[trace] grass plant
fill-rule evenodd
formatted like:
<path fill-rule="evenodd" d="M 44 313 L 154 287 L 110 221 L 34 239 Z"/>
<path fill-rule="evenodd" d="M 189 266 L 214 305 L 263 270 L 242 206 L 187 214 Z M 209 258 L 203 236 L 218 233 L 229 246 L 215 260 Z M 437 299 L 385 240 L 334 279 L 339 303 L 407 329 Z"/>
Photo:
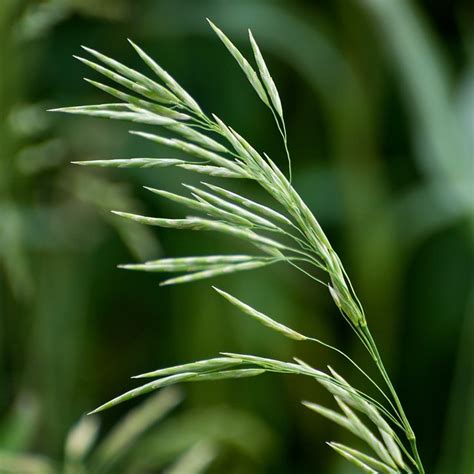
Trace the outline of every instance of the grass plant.
<path fill-rule="evenodd" d="M 326 370 L 315 369 L 296 357 L 293 361 L 283 361 L 243 354 L 224 353 L 214 358 L 153 371 L 134 377 L 151 381 L 113 399 L 92 412 L 98 412 L 140 395 L 177 383 L 207 381 L 257 376 L 267 372 L 272 372 L 310 377 L 320 383 L 334 397 L 338 411 L 310 402 L 302 402 L 305 406 L 346 429 L 368 446 L 368 454 L 337 442 L 328 442 L 329 446 L 349 461 L 366 472 L 424 472 L 414 433 L 398 395 L 385 368 L 362 306 L 341 261 L 316 218 L 291 183 L 291 159 L 282 104 L 279 94 L 255 39 L 249 30 L 249 37 L 256 65 L 252 66 L 231 41 L 216 25 L 209 21 L 212 28 L 236 61 L 259 98 L 271 112 L 281 136 L 288 163 L 288 174 L 284 173 L 267 154 L 261 153 L 236 131 L 216 115 L 206 113 L 188 92 L 143 50 L 130 40 L 131 45 L 156 77 L 152 79 L 90 48 L 83 48 L 94 60 L 77 57 L 80 61 L 118 85 L 119 89 L 94 80 L 85 79 L 120 102 L 54 109 L 61 112 L 128 121 L 161 127 L 168 136 L 134 130 L 129 132 L 146 140 L 184 152 L 190 160 L 167 158 L 139 158 L 77 162 L 83 166 L 116 167 L 123 168 L 178 167 L 201 174 L 226 179 L 245 179 L 253 181 L 272 197 L 275 205 L 269 207 L 234 192 L 226 185 L 221 187 L 204 181 L 200 187 L 185 185 L 182 195 L 152 188 L 146 188 L 158 196 L 181 204 L 193 212 L 187 217 L 178 219 L 146 216 L 120 211 L 112 211 L 119 217 L 148 225 L 183 230 L 210 231 L 235 237 L 246 242 L 254 251 L 247 254 L 197 256 L 166 258 L 137 264 L 121 265 L 124 269 L 181 274 L 164 280 L 161 285 L 180 284 L 280 264 L 288 264 L 325 287 L 342 315 L 368 352 L 380 374 L 383 384 L 379 384 L 341 350 L 286 326 L 234 296 L 216 287 L 217 293 L 247 316 L 290 339 L 322 344 L 340 353 L 365 375 L 381 396 L 381 402 L 357 389 L 330 367 Z"/>

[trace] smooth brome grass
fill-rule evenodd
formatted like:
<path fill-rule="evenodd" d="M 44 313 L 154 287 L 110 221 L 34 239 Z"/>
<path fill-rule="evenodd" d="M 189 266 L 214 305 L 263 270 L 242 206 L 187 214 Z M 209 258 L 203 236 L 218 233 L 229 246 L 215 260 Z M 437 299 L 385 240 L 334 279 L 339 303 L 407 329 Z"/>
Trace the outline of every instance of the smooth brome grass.
<path fill-rule="evenodd" d="M 216 358 L 153 371 L 136 377 L 153 379 L 148 383 L 138 387 L 97 408 L 95 413 L 137 396 L 172 384 L 255 376 L 268 372 L 295 374 L 313 378 L 334 396 L 339 412 L 311 402 L 304 402 L 305 406 L 346 429 L 362 440 L 370 450 L 370 455 L 336 442 L 328 443 L 331 448 L 366 472 L 425 472 L 417 450 L 415 436 L 397 394 L 387 373 L 367 324 L 365 313 L 340 260 L 317 220 L 291 184 L 291 161 L 281 100 L 256 41 L 249 31 L 250 41 L 257 66 L 256 70 L 219 28 L 210 22 L 211 26 L 237 62 L 257 94 L 273 115 L 282 138 L 289 165 L 289 178 L 282 172 L 268 155 L 261 153 L 216 115 L 207 115 L 194 99 L 160 66 L 138 46 L 129 42 L 156 76 L 155 80 L 89 48 L 83 48 L 102 64 L 79 58 L 85 64 L 129 92 L 119 90 L 96 81 L 87 81 L 121 101 L 116 103 L 58 109 L 62 112 L 123 120 L 159 126 L 173 137 L 138 131 L 131 133 L 156 143 L 180 150 L 189 156 L 189 161 L 171 158 L 139 158 L 78 162 L 86 166 L 130 168 L 167 167 L 174 166 L 207 175 L 225 178 L 253 180 L 268 193 L 283 211 L 274 209 L 222 187 L 203 182 L 201 187 L 185 186 L 186 194 L 177 194 L 155 188 L 146 188 L 158 197 L 177 202 L 197 214 L 181 219 L 151 217 L 115 211 L 118 216 L 147 225 L 186 230 L 209 231 L 230 235 L 247 242 L 256 252 L 251 255 L 219 255 L 166 258 L 138 264 L 121 265 L 122 268 L 152 272 L 173 272 L 182 275 L 165 280 L 162 284 L 178 284 L 281 263 L 289 264 L 328 288 L 328 293 L 375 363 L 386 386 L 382 388 L 342 351 L 314 338 L 299 333 L 222 290 L 215 288 L 218 293 L 247 316 L 293 340 L 321 343 L 343 355 L 373 383 L 384 399 L 382 403 L 357 390 L 331 368 L 327 372 L 316 369 L 298 359 L 288 362 L 247 355 L 226 353 Z"/>

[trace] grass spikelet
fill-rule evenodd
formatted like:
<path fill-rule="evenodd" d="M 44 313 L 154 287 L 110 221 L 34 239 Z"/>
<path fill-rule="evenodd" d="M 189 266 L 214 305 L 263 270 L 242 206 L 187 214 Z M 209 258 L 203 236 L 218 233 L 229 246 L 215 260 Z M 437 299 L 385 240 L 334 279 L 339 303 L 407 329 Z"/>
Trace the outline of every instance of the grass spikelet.
<path fill-rule="evenodd" d="M 250 41 L 254 54 L 255 58 L 260 74 L 263 83 L 266 89 L 271 102 L 278 115 L 283 119 L 283 113 L 281 101 L 278 91 L 269 71 L 265 61 L 256 42 L 250 29 L 248 31 Z"/>
<path fill-rule="evenodd" d="M 204 372 L 227 368 L 236 365 L 241 365 L 242 363 L 238 358 L 220 357 L 218 358 L 208 359 L 166 368 L 160 369 L 135 376 L 131 378 L 143 378 L 162 377 L 182 373 L 195 372 Z"/>
<path fill-rule="evenodd" d="M 328 445 L 342 456 L 351 462 L 351 463 L 360 468 L 365 472 L 372 474 L 378 474 L 378 471 L 377 471 L 361 460 L 359 459 L 351 453 L 344 449 L 339 445 L 335 443 L 327 443 Z"/>
<path fill-rule="evenodd" d="M 191 143 L 176 139 L 165 138 L 158 135 L 139 131 L 130 131 L 130 133 L 152 141 L 156 143 L 164 145 L 181 150 L 189 154 L 223 167 L 238 173 L 245 173 L 239 165 L 212 152 Z"/>
<path fill-rule="evenodd" d="M 244 179 L 249 177 L 242 173 L 238 173 L 234 171 L 231 171 L 225 168 L 216 166 L 208 165 L 200 165 L 194 164 L 184 163 L 182 164 L 178 164 L 177 166 L 186 170 L 202 174 L 204 174 L 216 177 L 224 178 L 239 179 Z"/>
<path fill-rule="evenodd" d="M 191 116 L 176 111 L 173 109 L 167 108 L 151 102 L 143 100 L 129 94 L 119 91 L 119 90 L 96 81 L 86 78 L 84 78 L 85 81 L 105 92 L 123 101 L 143 109 L 178 120 L 189 120 Z"/>
<path fill-rule="evenodd" d="M 202 111 L 197 103 L 173 77 L 160 66 L 136 44 L 132 40 L 128 39 L 129 42 L 142 59 L 159 78 L 193 111 L 201 115 Z"/>
<path fill-rule="evenodd" d="M 220 218 L 228 222 L 237 224 L 238 225 L 252 227 L 252 222 L 239 216 L 218 208 L 208 203 L 195 200 L 173 193 L 163 190 L 156 189 L 144 186 L 145 188 L 153 193 L 170 200 L 184 205 L 191 209 L 200 211 L 214 217 Z"/>
<path fill-rule="evenodd" d="M 187 257 L 179 258 L 168 258 L 151 261 L 140 264 L 131 264 L 119 265 L 119 268 L 126 269 L 147 271 L 156 272 L 160 271 L 167 272 L 190 271 L 199 270 L 223 264 L 249 262 L 258 259 L 262 260 L 265 258 L 246 255 L 220 255 L 216 256 Z"/>
<path fill-rule="evenodd" d="M 291 221 L 286 217 L 280 213 L 268 207 L 258 203 L 236 193 L 220 187 L 218 186 L 203 182 L 202 184 L 225 197 L 234 201 L 239 204 L 244 206 L 251 210 L 264 215 L 271 219 L 273 219 L 287 225 L 293 225 Z"/>
<path fill-rule="evenodd" d="M 278 227 L 270 221 L 255 214 L 235 204 L 229 202 L 217 196 L 190 185 L 183 185 L 194 193 L 210 203 L 246 220 L 254 223 L 254 224 L 273 229 L 278 229 Z"/>
<path fill-rule="evenodd" d="M 220 266 L 178 277 L 169 279 L 160 283 L 160 286 L 164 286 L 184 283 L 188 283 L 194 281 L 216 277 L 242 271 L 252 270 L 266 266 L 276 262 L 276 260 L 258 260 L 256 259 L 252 261 L 234 264 L 230 265 Z"/>
<path fill-rule="evenodd" d="M 318 404 L 306 401 L 303 401 L 302 404 L 307 408 L 317 413 L 331 421 L 348 430 L 353 432 L 354 428 L 351 423 L 347 418 L 333 410 L 329 409 Z"/>
<path fill-rule="evenodd" d="M 132 91 L 152 100 L 165 104 L 174 103 L 172 102 L 178 100 L 172 96 L 167 96 L 162 93 L 157 92 L 157 87 L 161 87 L 157 84 L 153 84 L 153 91 L 143 85 L 128 79 L 119 74 L 108 69 L 90 60 L 74 55 L 73 57 L 89 67 L 115 82 Z"/>
<path fill-rule="evenodd" d="M 155 91 L 157 95 L 157 99 L 161 98 L 165 103 L 174 104 L 178 103 L 176 96 L 166 89 L 150 79 L 146 76 L 138 72 L 99 52 L 87 47 L 82 46 L 83 49 L 122 75 L 140 84 L 149 90 Z"/>
<path fill-rule="evenodd" d="M 392 468 L 386 464 L 370 456 L 355 449 L 351 448 L 339 443 L 332 442 L 327 444 L 330 446 L 342 455 L 343 452 L 348 455 L 349 455 L 368 466 L 377 470 L 370 472 L 379 472 L 389 474 L 395 474 L 399 472 L 399 471 Z"/>
<path fill-rule="evenodd" d="M 245 58 L 229 39 L 212 21 L 208 19 L 209 24 L 220 39 L 237 62 L 246 76 L 248 80 L 257 93 L 260 98 L 265 104 L 270 105 L 268 99 L 266 92 L 255 71 L 248 62 Z"/>
<path fill-rule="evenodd" d="M 213 139 L 199 132 L 193 128 L 183 123 L 175 122 L 165 127 L 172 131 L 179 134 L 188 139 L 203 146 L 208 149 L 222 153 L 229 153 L 228 149 Z"/>
<path fill-rule="evenodd" d="M 215 287 L 212 288 L 232 304 L 246 314 L 257 320 L 262 324 L 278 332 L 291 339 L 300 341 L 307 340 L 307 337 L 293 330 L 282 324 L 275 321 L 271 318 L 255 309 L 231 295 Z"/>
<path fill-rule="evenodd" d="M 70 108 L 55 109 L 55 111 L 66 113 L 90 116 L 118 120 L 125 120 L 147 124 L 168 126 L 176 124 L 177 122 L 169 117 L 166 117 L 137 108 L 135 112 L 129 110 L 125 111 L 121 110 L 108 110 L 92 109 L 85 107 L 68 107 Z"/>
<path fill-rule="evenodd" d="M 177 165 L 179 166 L 186 163 L 182 160 L 177 159 L 135 158 L 129 159 L 120 159 L 100 160 L 78 161 L 71 163 L 83 166 L 88 166 L 126 168 L 159 168 Z"/>
<path fill-rule="evenodd" d="M 366 442 L 383 461 L 395 469 L 396 465 L 385 447 L 365 425 L 360 419 L 342 400 L 335 396 L 336 401 L 350 422 L 354 430 L 353 432 Z"/>
<path fill-rule="evenodd" d="M 169 376 L 151 382 L 131 390 L 105 403 L 89 413 L 89 415 L 105 410 L 123 402 L 145 394 L 158 389 L 191 379 L 197 375 L 192 372 L 187 372 Z"/>

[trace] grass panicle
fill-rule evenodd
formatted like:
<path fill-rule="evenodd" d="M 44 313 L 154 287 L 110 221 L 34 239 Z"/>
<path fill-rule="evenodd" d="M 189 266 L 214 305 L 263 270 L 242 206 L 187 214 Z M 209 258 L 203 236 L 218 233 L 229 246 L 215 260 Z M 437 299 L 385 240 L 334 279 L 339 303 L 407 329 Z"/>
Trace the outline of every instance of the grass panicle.
<path fill-rule="evenodd" d="M 203 187 L 184 185 L 190 196 L 149 187 L 150 192 L 179 204 L 199 214 L 178 219 L 146 216 L 124 212 L 113 211 L 117 216 L 143 224 L 181 230 L 212 231 L 240 239 L 258 251 L 259 255 L 221 255 L 176 257 L 119 266 L 126 269 L 150 272 L 174 272 L 182 274 L 166 280 L 161 285 L 181 284 L 264 267 L 279 262 L 288 264 L 328 288 L 331 298 L 370 355 L 384 383 L 383 389 L 341 350 L 291 329 L 224 291 L 214 288 L 229 303 L 259 323 L 293 340 L 320 343 L 340 353 L 365 375 L 383 397 L 382 403 L 354 387 L 331 368 L 326 372 L 314 368 L 296 358 L 292 363 L 250 355 L 224 353 L 218 357 L 148 372 L 134 377 L 154 379 L 96 408 L 94 413 L 163 387 L 179 383 L 217 380 L 257 376 L 268 372 L 310 377 L 324 387 L 334 398 L 339 411 L 315 403 L 303 402 L 305 406 L 347 430 L 364 442 L 371 452 L 367 454 L 336 442 L 328 443 L 332 449 L 364 471 L 389 473 L 412 472 L 424 473 L 414 434 L 395 389 L 384 366 L 364 312 L 342 263 L 316 218 L 291 183 L 291 163 L 282 104 L 276 86 L 254 36 L 249 32 L 250 43 L 257 67 L 257 71 L 222 31 L 209 20 L 212 28 L 241 68 L 257 95 L 272 112 L 283 141 L 289 165 L 289 179 L 266 153 L 261 153 L 236 131 L 215 114 L 208 114 L 178 82 L 135 43 L 129 42 L 156 76 L 154 80 L 92 49 L 84 48 L 99 63 L 79 57 L 81 62 L 128 92 L 91 80 L 87 81 L 122 102 L 56 109 L 65 113 L 126 120 L 160 127 L 161 133 L 130 131 L 135 135 L 183 153 L 198 161 L 170 158 L 138 158 L 88 161 L 77 163 L 86 166 L 133 168 L 146 168 L 175 166 L 188 171 L 223 178 L 243 178 L 251 180 L 265 192 L 275 205 L 264 204 L 237 193 L 225 185 L 202 183 Z"/>

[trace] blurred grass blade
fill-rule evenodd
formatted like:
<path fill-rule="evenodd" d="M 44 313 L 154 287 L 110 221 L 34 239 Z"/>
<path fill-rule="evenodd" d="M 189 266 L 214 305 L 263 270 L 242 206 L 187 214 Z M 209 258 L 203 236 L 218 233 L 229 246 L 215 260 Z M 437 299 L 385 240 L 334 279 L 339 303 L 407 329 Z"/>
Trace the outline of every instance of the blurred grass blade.
<path fill-rule="evenodd" d="M 96 440 L 99 432 L 100 423 L 97 417 L 92 416 L 90 417 L 84 417 L 80 420 L 72 427 L 67 436 L 65 446 L 65 457 L 66 463 L 76 463 L 82 461 L 88 454 Z"/>
<path fill-rule="evenodd" d="M 101 443 L 96 450 L 94 454 L 94 462 L 99 465 L 102 471 L 105 467 L 109 469 L 116 463 L 119 458 L 125 456 L 133 444 L 150 428 L 169 413 L 182 399 L 180 392 L 176 389 L 171 387 L 163 390 L 158 393 L 127 413 L 112 429 L 112 430 Z"/>
<path fill-rule="evenodd" d="M 217 456 L 217 449 L 211 443 L 203 441 L 196 444 L 186 451 L 182 456 L 163 472 L 163 474 L 200 474 L 206 472 L 208 468 Z"/>
<path fill-rule="evenodd" d="M 55 474 L 57 473 L 55 465 L 44 457 L 39 455 L 18 454 L 4 451 L 0 451 L 0 472 L 7 474 Z"/>

